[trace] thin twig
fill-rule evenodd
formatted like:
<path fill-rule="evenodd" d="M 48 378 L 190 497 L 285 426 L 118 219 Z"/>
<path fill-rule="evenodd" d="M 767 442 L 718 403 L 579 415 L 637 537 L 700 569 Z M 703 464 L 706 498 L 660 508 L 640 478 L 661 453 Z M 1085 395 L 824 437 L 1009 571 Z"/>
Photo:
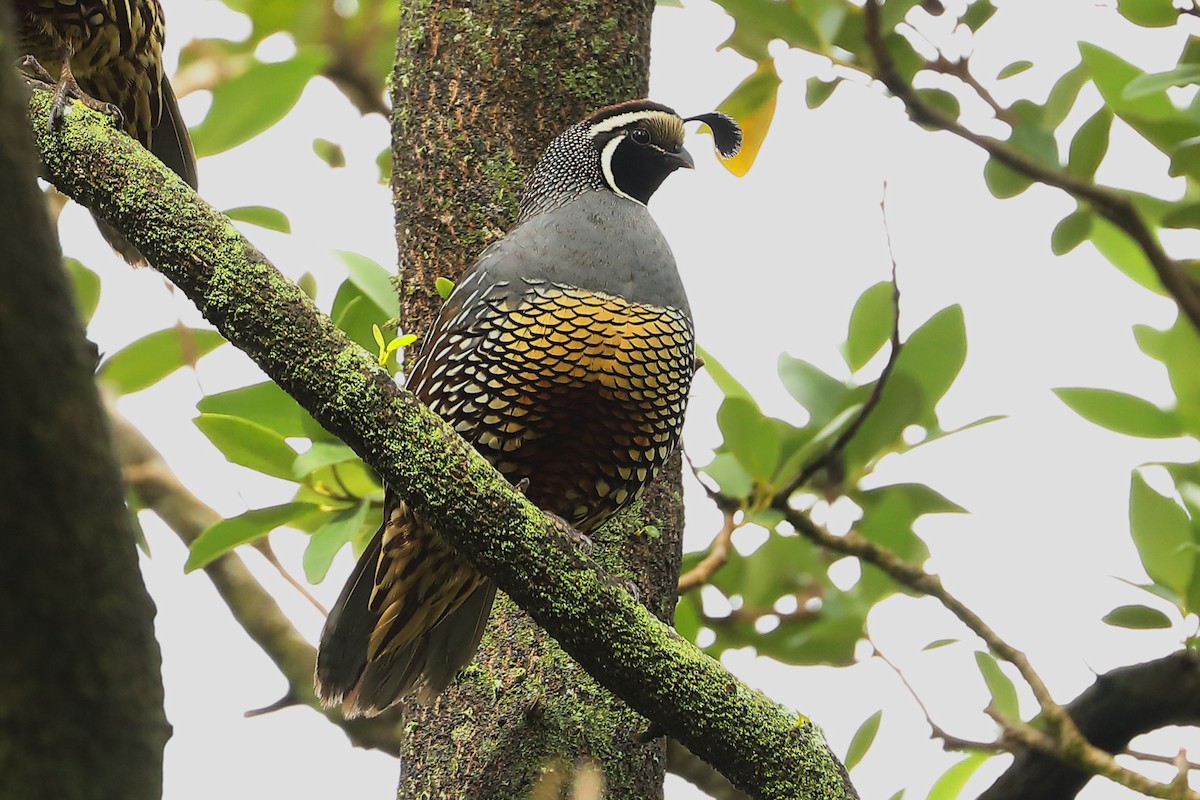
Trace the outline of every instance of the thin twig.
<path fill-rule="evenodd" d="M 289 584 L 311 604 L 316 609 L 324 616 L 328 616 L 328 611 L 308 589 L 305 585 L 292 575 L 280 561 L 271 544 L 268 537 L 264 536 L 254 542 L 252 546 L 271 564 L 283 579 Z"/>
<path fill-rule="evenodd" d="M 845 448 L 861 428 L 868 416 L 878 404 L 898 359 L 902 346 L 900 339 L 900 293 L 897 280 L 897 265 L 887 223 L 886 204 L 886 182 L 883 196 L 879 202 L 891 265 L 892 296 L 894 315 L 890 339 L 891 345 L 889 356 L 870 394 L 857 414 L 835 439 L 827 449 L 802 468 L 796 478 L 779 494 L 787 499 L 805 485 L 822 469 L 828 466 Z"/>
<path fill-rule="evenodd" d="M 927 707 L 901 670 L 872 643 L 873 655 L 877 657 L 893 671 L 922 712 L 931 730 L 931 737 L 941 739 L 945 750 L 953 750 L 957 751 L 966 750 L 990 752 L 1003 752 L 1007 749 L 1000 742 L 980 742 L 964 739 L 950 734 L 933 720 L 932 716 Z"/>
<path fill-rule="evenodd" d="M 1000 104 L 985 86 L 981 84 L 970 71 L 969 60 L 965 58 L 955 61 L 948 59 L 943 55 L 939 55 L 938 60 L 927 62 L 928 67 L 937 72 L 957 78 L 973 90 L 985 104 L 989 106 L 997 119 L 1011 126 L 1018 124 L 1019 120 L 1009 108 Z"/>
<path fill-rule="evenodd" d="M 1167 764 L 1179 767 L 1179 756 L 1166 756 L 1157 754 L 1147 753 L 1130 749 L 1126 749 L 1121 755 L 1125 755 L 1139 760 Z M 1187 770 L 1200 770 L 1200 764 L 1186 760 L 1185 758 Z"/>
<path fill-rule="evenodd" d="M 677 593 L 681 595 L 708 583 L 716 572 L 728 561 L 731 550 L 732 533 L 740 526 L 736 521 L 736 513 L 727 510 L 723 512 L 724 524 L 715 536 L 710 546 L 708 554 L 689 571 L 681 575 L 678 581 Z"/>
<path fill-rule="evenodd" d="M 1099 214 L 1130 236 L 1146 256 L 1161 283 L 1196 329 L 1200 332 L 1200 288 L 1163 249 L 1154 232 L 1124 193 L 1073 177 L 1062 170 L 1037 161 L 1004 142 L 974 132 L 962 125 L 957 119 L 926 102 L 899 74 L 884 42 L 880 26 L 879 0 L 867 0 L 865 4 L 865 39 L 876 61 L 876 77 L 904 103 L 914 121 L 948 131 L 982 148 L 999 163 L 1036 181 L 1058 188 L 1087 203 Z"/>

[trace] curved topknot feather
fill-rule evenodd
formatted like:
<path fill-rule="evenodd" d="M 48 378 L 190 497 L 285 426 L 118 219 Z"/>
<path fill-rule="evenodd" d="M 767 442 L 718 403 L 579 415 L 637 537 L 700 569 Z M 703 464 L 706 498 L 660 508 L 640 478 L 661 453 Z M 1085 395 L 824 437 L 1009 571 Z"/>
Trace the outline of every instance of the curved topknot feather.
<path fill-rule="evenodd" d="M 722 158 L 730 158 L 736 155 L 741 149 L 743 137 L 741 128 L 735 119 L 728 115 L 720 112 L 711 112 L 686 118 L 685 121 L 699 121 L 707 124 L 712 132 L 716 149 Z"/>

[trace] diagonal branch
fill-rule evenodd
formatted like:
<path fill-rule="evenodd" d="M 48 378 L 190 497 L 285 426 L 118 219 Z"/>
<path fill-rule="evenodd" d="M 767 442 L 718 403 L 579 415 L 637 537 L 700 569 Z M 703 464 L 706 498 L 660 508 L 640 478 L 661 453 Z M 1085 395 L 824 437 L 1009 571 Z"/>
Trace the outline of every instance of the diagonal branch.
<path fill-rule="evenodd" d="M 899 74 L 884 41 L 880 26 L 879 0 L 865 0 L 865 39 L 876 61 L 875 77 L 882 81 L 889 91 L 903 102 L 914 121 L 947 131 L 980 147 L 999 163 L 1033 180 L 1062 190 L 1091 206 L 1098 214 L 1111 222 L 1128 235 L 1145 254 L 1161 283 L 1196 329 L 1200 332 L 1200 288 L 1164 250 L 1153 230 L 1124 193 L 1073 177 L 1064 171 L 1039 162 L 1006 143 L 977 133 L 962 125 L 957 119 L 926 102 Z"/>
<path fill-rule="evenodd" d="M 691 569 L 680 576 L 677 590 L 680 595 L 705 585 L 712 577 L 728 560 L 731 550 L 732 534 L 739 527 L 735 520 L 737 514 L 731 510 L 724 510 L 724 524 L 714 538 L 707 555 Z"/>
<path fill-rule="evenodd" d="M 288 682 L 287 705 L 303 704 L 313 708 L 344 730 L 354 745 L 399 755 L 401 718 L 397 710 L 375 718 L 345 719 L 338 710 L 321 708 L 312 686 L 316 650 L 299 633 L 271 596 L 251 574 L 237 555 L 229 553 L 208 564 L 204 570 L 237 622 L 274 663 Z M 183 486 L 155 448 L 116 408 L 111 397 L 105 397 L 105 405 L 115 450 L 127 488 L 136 494 L 143 504 L 158 515 L 187 546 L 205 530 L 222 517 Z"/>
<path fill-rule="evenodd" d="M 647 611 L 571 544 L 564 529 L 529 503 L 453 430 L 395 383 L 373 358 L 340 332 L 295 285 L 282 276 L 230 223 L 131 139 L 114 131 L 103 116 L 76 106 L 60 131 L 49 129 L 49 94 L 37 90 L 29 105 L 35 140 L 48 174 L 59 188 L 122 230 L 200 309 L 214 325 L 325 426 L 359 454 L 406 501 L 551 634 L 596 679 L 751 795 L 769 799 L 857 797 L 846 775 L 818 728 L 745 685 Z M 479 520 L 488 520 L 487 536 L 478 536 Z"/>

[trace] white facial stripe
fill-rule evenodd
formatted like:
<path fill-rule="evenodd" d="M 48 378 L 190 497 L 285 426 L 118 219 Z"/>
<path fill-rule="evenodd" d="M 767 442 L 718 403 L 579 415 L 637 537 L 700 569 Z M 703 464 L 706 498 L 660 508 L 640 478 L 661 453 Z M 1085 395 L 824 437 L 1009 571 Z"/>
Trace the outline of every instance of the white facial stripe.
<path fill-rule="evenodd" d="M 612 159 L 616 149 L 627 138 L 624 133 L 607 142 L 601 154 L 601 162 L 603 174 L 606 182 L 615 194 L 642 205 L 641 201 L 622 191 L 616 182 L 612 167 Z"/>
<path fill-rule="evenodd" d="M 640 120 L 646 120 L 655 117 L 669 117 L 665 112 L 653 110 L 640 110 L 616 115 L 603 120 L 589 127 L 589 136 L 594 137 L 599 134 L 612 131 Z"/>

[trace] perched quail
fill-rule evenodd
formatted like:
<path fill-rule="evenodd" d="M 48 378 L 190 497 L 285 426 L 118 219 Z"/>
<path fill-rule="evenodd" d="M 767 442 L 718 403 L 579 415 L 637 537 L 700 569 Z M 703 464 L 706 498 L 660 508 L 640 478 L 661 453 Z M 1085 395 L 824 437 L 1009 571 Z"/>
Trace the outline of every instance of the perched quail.
<path fill-rule="evenodd" d="M 78 98 L 91 108 L 120 113 L 125 130 L 194 188 L 197 184 L 196 163 L 191 141 L 162 64 L 164 33 L 163 13 L 159 0 L 10 0 L 16 14 L 17 48 L 27 66 L 56 85 L 52 124 L 60 120 L 71 98 Z M 131 264 L 146 264 L 140 253 L 112 227 L 98 219 L 97 224 L 108 243 Z"/>
<path fill-rule="evenodd" d="M 531 501 L 589 534 L 635 499 L 675 449 L 695 365 L 692 319 L 672 253 L 644 204 L 673 170 L 694 165 L 683 145 L 685 120 L 665 106 L 639 99 L 602 109 L 563 133 L 549 145 L 526 187 L 517 226 L 483 252 L 451 293 L 419 353 L 408 381 L 409 389 L 467 439 L 512 482 L 522 484 Z M 384 500 L 384 523 L 363 554 L 322 631 L 316 674 L 317 690 L 324 704 L 342 704 L 345 713 L 374 715 L 408 695 L 426 703 L 438 695 L 477 650 L 496 588 L 390 491 Z M 710 125 L 721 155 L 730 156 L 740 147 L 741 129 L 724 114 L 693 117 Z"/>

